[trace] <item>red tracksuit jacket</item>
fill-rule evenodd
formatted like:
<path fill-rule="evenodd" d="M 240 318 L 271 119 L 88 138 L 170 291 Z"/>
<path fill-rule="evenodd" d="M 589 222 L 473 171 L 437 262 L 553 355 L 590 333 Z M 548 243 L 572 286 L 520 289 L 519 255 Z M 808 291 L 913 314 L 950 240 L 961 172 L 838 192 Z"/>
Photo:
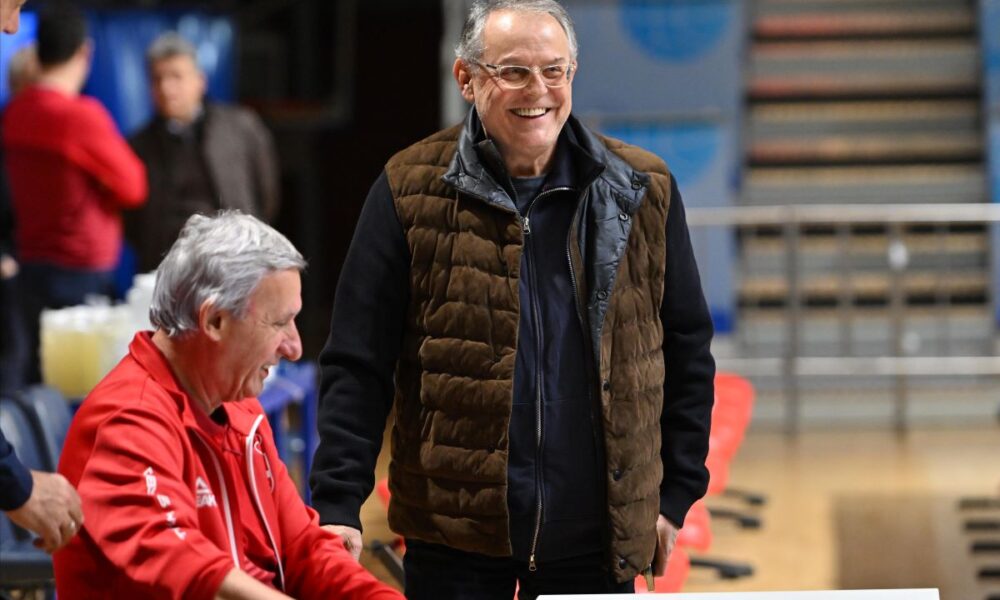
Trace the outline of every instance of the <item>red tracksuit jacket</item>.
<path fill-rule="evenodd" d="M 82 598 L 213 598 L 226 574 L 235 566 L 296 598 L 397 599 L 403 596 L 377 581 L 352 558 L 337 537 L 319 528 L 316 512 L 304 504 L 275 449 L 271 429 L 256 398 L 223 404 L 228 423 L 222 426 L 193 405 L 172 374 L 168 363 L 145 332 L 134 337 L 129 353 L 85 399 L 70 428 L 58 470 L 79 490 L 86 522 L 77 537 L 54 557 L 57 592 L 62 600 Z"/>

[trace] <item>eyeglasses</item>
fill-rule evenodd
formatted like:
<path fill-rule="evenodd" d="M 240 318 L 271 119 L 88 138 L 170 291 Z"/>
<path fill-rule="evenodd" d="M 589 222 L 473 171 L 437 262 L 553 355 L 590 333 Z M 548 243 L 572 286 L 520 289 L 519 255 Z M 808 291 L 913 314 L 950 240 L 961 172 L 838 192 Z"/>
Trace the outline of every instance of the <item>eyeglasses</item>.
<path fill-rule="evenodd" d="M 516 90 L 526 87 L 532 79 L 532 73 L 539 73 L 543 82 L 548 88 L 556 88 L 564 86 L 571 81 L 574 65 L 560 63 L 544 66 L 498 65 L 477 62 L 477 64 L 489 70 L 503 89 Z"/>

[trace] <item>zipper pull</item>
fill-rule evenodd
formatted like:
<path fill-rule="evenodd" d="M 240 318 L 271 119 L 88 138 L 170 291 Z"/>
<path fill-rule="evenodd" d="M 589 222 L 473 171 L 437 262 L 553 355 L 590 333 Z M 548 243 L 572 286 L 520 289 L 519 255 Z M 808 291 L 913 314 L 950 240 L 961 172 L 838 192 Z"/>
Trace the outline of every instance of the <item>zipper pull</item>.
<path fill-rule="evenodd" d="M 525 235 L 530 235 L 531 232 L 529 218 L 524 216 L 522 219 L 522 233 Z"/>
<path fill-rule="evenodd" d="M 536 554 L 532 553 L 529 558 L 529 572 L 533 572 L 537 571 L 537 566 L 535 560 L 535 555 Z"/>

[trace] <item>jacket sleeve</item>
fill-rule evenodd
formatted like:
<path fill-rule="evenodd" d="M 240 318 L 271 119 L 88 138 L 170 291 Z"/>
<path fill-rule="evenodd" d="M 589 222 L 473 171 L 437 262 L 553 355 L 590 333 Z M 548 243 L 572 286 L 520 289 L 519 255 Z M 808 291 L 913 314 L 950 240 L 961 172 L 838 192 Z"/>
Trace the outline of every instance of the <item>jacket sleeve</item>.
<path fill-rule="evenodd" d="M 80 118 L 76 124 L 80 131 L 74 132 L 74 138 L 77 142 L 71 151 L 76 162 L 95 177 L 104 187 L 111 202 L 122 208 L 134 208 L 140 206 L 145 202 L 148 190 L 145 166 L 118 131 L 116 126 L 107 110 L 94 99 L 84 105 L 86 109 L 85 118 Z"/>
<path fill-rule="evenodd" d="M 226 574 L 235 567 L 234 559 L 199 532 L 194 493 L 184 481 L 182 469 L 185 433 L 163 422 L 156 413 L 137 407 L 129 407 L 118 412 L 102 425 L 95 441 L 91 456 L 77 486 L 87 520 L 81 535 L 129 578 L 151 590 L 151 596 L 181 599 L 213 598 Z"/>
<path fill-rule="evenodd" d="M 17 457 L 13 447 L 7 440 L 0 430 L 0 510 L 7 511 L 19 508 L 26 503 L 32 493 L 33 483 L 30 470 L 23 465 Z"/>
<path fill-rule="evenodd" d="M 275 485 L 273 496 L 279 527 L 280 544 L 283 550 L 282 562 L 285 576 L 285 592 L 301 600 L 322 600 L 328 598 L 341 598 L 345 600 L 403 600 L 401 594 L 378 580 L 362 566 L 344 547 L 341 538 L 320 528 L 317 513 L 304 504 L 295 485 L 272 443 L 268 449 L 270 465 L 275 465 Z M 266 419 L 263 432 L 265 439 L 274 439 Z"/>
<path fill-rule="evenodd" d="M 313 505 L 319 513 L 321 523 L 346 525 L 361 529 L 359 510 L 374 486 L 374 467 L 382 443 L 386 418 L 393 401 L 393 373 L 400 352 L 405 316 L 409 302 L 409 252 L 384 171 L 373 186 L 365 203 L 338 282 L 329 338 L 320 356 L 321 382 L 318 424 L 320 439 L 310 478 Z"/>
<path fill-rule="evenodd" d="M 279 162 L 273 138 L 270 132 L 256 114 L 247 111 L 248 131 L 251 148 L 252 171 L 256 196 L 256 209 L 263 219 L 268 222 L 273 221 L 276 217 L 280 208 L 280 191 Z"/>
<path fill-rule="evenodd" d="M 713 332 L 711 317 L 704 296 L 686 222 L 685 212 L 676 181 L 671 176 L 671 196 L 666 225 L 666 267 L 663 302 L 660 311 L 664 334 L 663 349 L 665 365 L 664 402 L 661 418 L 661 456 L 664 472 L 660 490 L 660 513 L 676 524 L 682 526 L 689 507 L 706 492 L 708 481 L 708 472 L 705 466 L 714 397 L 715 364 L 710 349 Z"/>

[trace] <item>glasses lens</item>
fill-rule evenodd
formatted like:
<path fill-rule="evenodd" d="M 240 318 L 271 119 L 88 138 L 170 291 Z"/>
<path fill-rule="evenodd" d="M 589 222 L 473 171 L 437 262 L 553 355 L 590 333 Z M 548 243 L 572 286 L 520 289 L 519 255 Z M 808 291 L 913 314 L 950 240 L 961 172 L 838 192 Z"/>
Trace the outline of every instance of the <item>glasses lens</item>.
<path fill-rule="evenodd" d="M 565 83 L 566 73 L 566 67 L 562 65 L 550 65 L 542 69 L 541 72 L 543 79 L 547 85 L 551 86 L 556 85 L 561 85 Z"/>
<path fill-rule="evenodd" d="M 567 65 L 557 64 L 541 67 L 530 67 L 514 65 L 494 65 L 486 63 L 480 63 L 485 67 L 492 70 L 502 86 L 508 89 L 519 89 L 525 87 L 533 77 L 533 72 L 537 70 L 546 86 L 554 88 L 568 84 L 571 67 Z"/>
<path fill-rule="evenodd" d="M 526 84 L 531 76 L 531 69 L 521 66 L 500 66 L 497 70 L 498 77 L 505 83 L 513 87 L 520 87 Z"/>

